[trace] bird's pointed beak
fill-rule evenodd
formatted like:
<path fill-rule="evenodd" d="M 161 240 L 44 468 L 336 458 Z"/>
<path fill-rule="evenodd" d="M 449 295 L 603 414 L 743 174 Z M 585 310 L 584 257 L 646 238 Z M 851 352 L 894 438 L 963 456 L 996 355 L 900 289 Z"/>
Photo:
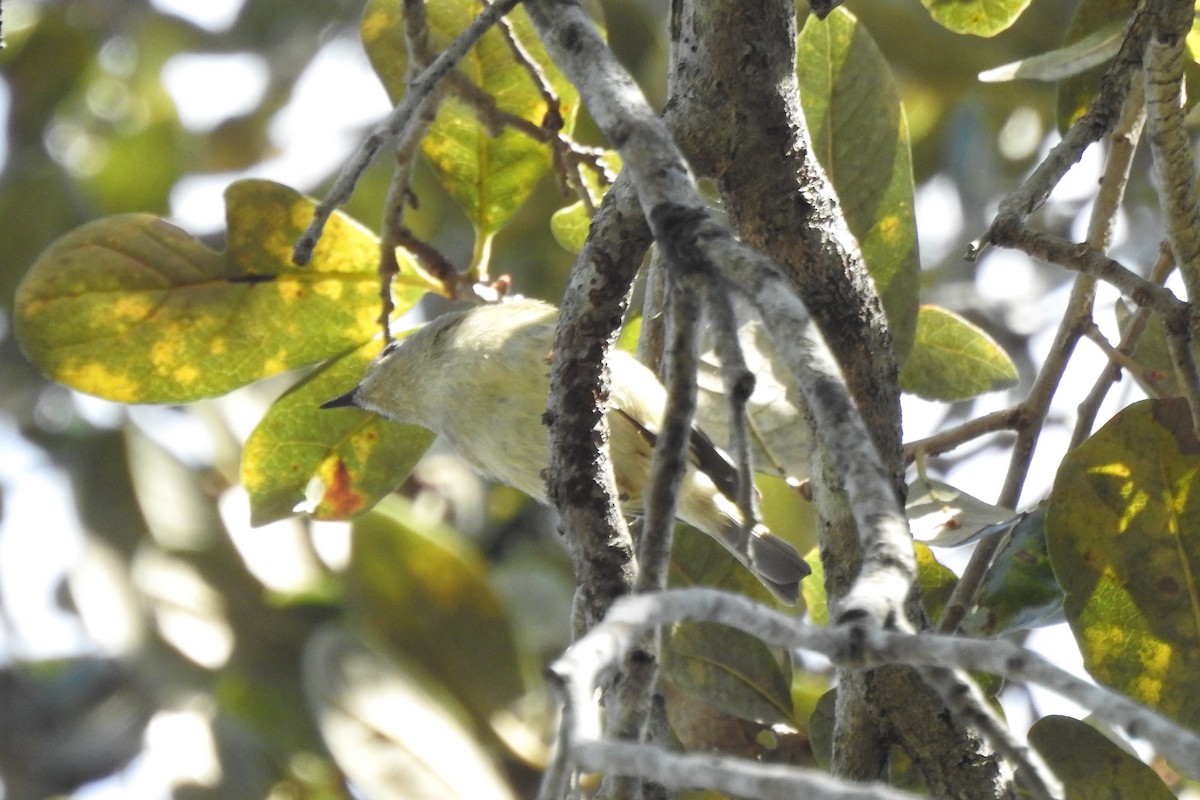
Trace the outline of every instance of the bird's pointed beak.
<path fill-rule="evenodd" d="M 358 386 L 349 391 L 319 405 L 321 409 L 328 409 L 354 407 L 359 407 L 358 396 Z"/>

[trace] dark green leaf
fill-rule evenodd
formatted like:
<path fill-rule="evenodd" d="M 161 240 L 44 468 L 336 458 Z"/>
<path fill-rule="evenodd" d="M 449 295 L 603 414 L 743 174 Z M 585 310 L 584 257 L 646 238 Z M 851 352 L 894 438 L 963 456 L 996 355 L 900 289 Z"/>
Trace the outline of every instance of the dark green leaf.
<path fill-rule="evenodd" d="M 1140 800 L 1172 800 L 1175 796 L 1153 769 L 1140 761 L 1135 755 L 1125 751 L 1087 723 L 1067 717 L 1052 715 L 1038 720 L 1031 728 L 1028 735 L 1030 744 L 1035 747 L 1058 778 L 1063 782 L 1067 800 L 1124 800 L 1131 797 Z"/>
<path fill-rule="evenodd" d="M 1013 528 L 1010 540 L 995 556 L 976 609 L 963 622 L 963 629 L 974 636 L 990 636 L 1062 621 L 1063 593 L 1056 580 L 1048 555 L 1044 528 L 1045 506 L 1040 506 L 1029 514 L 1023 515 Z"/>
<path fill-rule="evenodd" d="M 764 723 L 793 723 L 789 673 L 781 666 L 779 658 L 767 645 L 742 631 L 710 623 L 685 623 L 673 627 L 665 639 L 662 657 L 663 676 L 679 689 L 732 716 Z"/>

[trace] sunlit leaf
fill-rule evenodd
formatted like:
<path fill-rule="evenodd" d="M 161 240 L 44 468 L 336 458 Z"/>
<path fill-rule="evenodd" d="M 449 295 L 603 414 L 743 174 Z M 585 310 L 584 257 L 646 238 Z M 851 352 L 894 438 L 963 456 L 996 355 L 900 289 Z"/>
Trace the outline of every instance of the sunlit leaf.
<path fill-rule="evenodd" d="M 1038 720 L 1028 731 L 1029 741 L 1064 785 L 1067 800 L 1094 800 L 1098 798 L 1137 798 L 1141 800 L 1171 800 L 1176 796 L 1152 768 L 1130 753 L 1124 750 L 1087 723 L 1069 717 L 1053 715 Z"/>
<path fill-rule="evenodd" d="M 957 577 L 952 570 L 938 562 L 929 547 L 919 542 L 914 542 L 914 548 L 917 560 L 917 577 L 927 611 L 932 619 L 938 619 L 957 582 Z"/>
<path fill-rule="evenodd" d="M 791 723 L 792 717 L 789 670 L 784 669 L 777 655 L 766 644 L 742 631 L 710 623 L 685 623 L 672 627 L 665 639 L 662 654 L 663 677 L 681 690 L 708 703 L 726 714 L 763 723 Z"/>
<path fill-rule="evenodd" d="M 183 402 L 219 395 L 252 381 L 340 354 L 368 340 L 376 331 L 379 311 L 376 238 L 343 215 L 333 216 L 308 267 L 291 264 L 292 245 L 311 218 L 314 203 L 285 186 L 251 179 L 232 184 L 227 191 L 228 249 L 223 253 L 214 252 L 173 225 L 149 215 L 122 215 L 91 222 L 60 238 L 34 264 L 17 292 L 15 329 L 28 357 L 52 378 L 81 391 L 121 402 Z M 394 285 L 399 308 L 409 308 L 429 287 L 406 269 Z"/>
<path fill-rule="evenodd" d="M 444 526 L 417 518 L 408 503 L 391 497 L 354 523 L 351 563 L 346 575 L 349 608 L 368 635 L 388 652 L 415 660 L 435 675 L 480 722 L 487 724 L 493 715 L 519 697 L 525 689 L 522 667 L 506 610 L 488 582 L 485 562 L 456 532 Z"/>
<path fill-rule="evenodd" d="M 552 215 L 550 225 L 552 234 L 559 245 L 570 252 L 577 253 L 581 251 L 590 228 L 591 217 L 583 201 L 579 200 L 571 205 L 561 208 Z M 611 183 L 601 183 L 595 170 L 583 167 L 582 171 L 584 183 L 595 208 L 611 188 Z M 620 171 L 622 162 L 619 153 L 607 150 L 602 159 L 610 176 L 614 177 Z"/>
<path fill-rule="evenodd" d="M 834 185 L 849 227 L 860 243 L 864 260 L 880 294 L 893 335 L 897 358 L 903 361 L 912 342 L 917 311 L 919 282 L 919 257 L 915 225 L 911 155 L 908 130 L 895 81 L 887 62 L 865 28 L 848 12 L 839 7 L 823 21 L 810 16 L 798 38 L 797 76 L 800 84 L 802 105 L 816 155 Z"/>
<path fill-rule="evenodd" d="M 1013 511 L 983 501 L 945 482 L 919 476 L 908 485 L 906 511 L 913 536 L 928 545 L 942 547 L 955 547 L 974 541 L 983 529 L 1012 519 Z"/>
<path fill-rule="evenodd" d="M 354 785 L 367 797 L 377 800 L 473 800 L 486 797 L 501 800 L 516 797 L 490 754 L 474 738 L 464 712 L 436 677 L 412 659 L 396 657 L 386 660 L 337 629 L 331 628 L 315 633 L 304 654 L 304 672 L 308 702 L 331 753 Z"/>
<path fill-rule="evenodd" d="M 259 525 L 289 516 L 306 501 L 306 510 L 317 519 L 347 520 L 365 511 L 402 482 L 435 438 L 433 433 L 419 427 L 392 422 L 359 409 L 319 409 L 320 404 L 353 388 L 381 346 L 381 340 L 373 340 L 320 369 L 274 403 L 244 444 L 240 478 L 250 497 L 253 523 Z"/>
<path fill-rule="evenodd" d="M 1065 612 L 1083 654 L 1085 666 L 1098 681 L 1195 728 L 1200 726 L 1200 708 L 1192 701 L 1200 690 L 1200 559 L 1200 493 L 1196 492 L 1200 465 L 1200 442 L 1196 439 L 1185 400 L 1146 400 L 1125 408 L 1084 443 L 1066 456 L 1055 480 L 1045 524 L 1049 552 L 1055 575 L 1065 591 Z"/>
<path fill-rule="evenodd" d="M 965 400 L 984 393 L 1014 386 L 1018 377 L 1016 367 L 1005 351 L 981 329 L 948 310 L 933 306 L 922 306 L 918 318 L 914 346 L 900 376 L 901 388 L 905 391 L 931 400 L 952 401 Z"/>
<path fill-rule="evenodd" d="M 1029 4 L 1030 0 L 921 0 L 923 4 L 934 20 L 955 33 L 970 34 L 982 37 L 991 37 L 1007 29 L 1014 23 Z"/>
<path fill-rule="evenodd" d="M 978 75 L 981 82 L 999 82 L 1021 79 L 1053 81 L 1076 75 L 1110 60 L 1120 48 L 1124 26 L 1118 23 L 1107 25 L 1064 47 L 987 70 Z"/>
<path fill-rule="evenodd" d="M 801 582 L 801 595 L 804 601 L 807 612 L 809 622 L 818 625 L 828 625 L 829 617 L 828 601 L 825 589 L 824 567 L 821 561 L 819 548 L 815 547 L 803 557 L 811 567 L 812 573 Z"/>
<path fill-rule="evenodd" d="M 494 102 L 496 109 L 541 127 L 548 109 L 527 68 L 516 59 L 501 33 L 493 28 L 473 47 L 459 65 L 458 78 L 448 81 L 437 116 L 422 144 L 422 151 L 434 166 L 440 182 L 465 210 L 482 240 L 501 229 L 537 186 L 538 180 L 551 164 L 550 149 L 501 120 L 488 120 L 470 98 L 477 91 L 484 108 Z M 370 0 L 364 11 L 360 30 L 365 49 L 394 102 L 404 95 L 408 59 L 404 35 L 403 4 L 386 0 Z M 549 59 L 520 6 L 507 16 L 519 41 L 540 68 L 558 98 L 564 133 L 571 132 L 578 107 L 578 95 Z M 481 0 L 444 0 L 426 5 L 430 45 L 434 53 L 446 48 L 484 8 Z M 465 81 L 471 88 L 463 89 L 455 80 Z"/>

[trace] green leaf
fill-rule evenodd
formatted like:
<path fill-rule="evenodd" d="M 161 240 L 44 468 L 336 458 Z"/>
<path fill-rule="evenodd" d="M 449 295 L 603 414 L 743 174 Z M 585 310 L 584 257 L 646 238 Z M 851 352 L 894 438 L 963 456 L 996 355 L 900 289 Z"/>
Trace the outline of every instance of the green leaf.
<path fill-rule="evenodd" d="M 892 330 L 897 358 L 903 362 L 912 342 L 917 310 L 919 286 L 919 256 L 914 212 L 913 183 L 909 134 L 897 86 L 886 61 L 868 32 L 850 13 L 839 7 L 824 21 L 809 17 L 798 39 L 797 71 L 803 108 L 817 157 L 835 187 L 851 232 L 858 238 L 866 265 L 880 294 Z"/>
<path fill-rule="evenodd" d="M 1085 666 L 1098 681 L 1194 728 L 1200 728 L 1200 706 L 1191 701 L 1200 693 L 1200 537 L 1200 442 L 1196 439 L 1185 400 L 1147 400 L 1128 406 L 1064 459 L 1055 480 L 1045 524 L 1049 554 L 1054 571 L 1065 592 L 1065 612 L 1083 654 Z"/>
<path fill-rule="evenodd" d="M 1019 79 L 1054 81 L 1076 75 L 1105 63 L 1117 54 L 1123 39 L 1124 24 L 1118 22 L 1103 26 L 1079 40 L 1058 49 L 993 68 L 979 74 L 980 82 L 1001 82 Z"/>
<path fill-rule="evenodd" d="M 583 201 L 580 200 L 553 213 L 550 224 L 552 234 L 561 247 L 572 253 L 579 253 L 582 249 L 590 228 L 592 217 Z M 584 184 L 594 207 L 598 207 L 603 198 L 611 187 L 611 182 L 601 182 L 595 170 L 581 167 Z M 610 150 L 605 152 L 601 160 L 606 167 L 608 175 L 612 177 L 619 173 L 622 163 L 619 153 Z"/>
<path fill-rule="evenodd" d="M 1009 541 L 996 554 L 981 593 L 977 608 L 963 622 L 963 629 L 971 635 L 987 637 L 1062 621 L 1063 591 L 1056 579 L 1048 556 L 1044 525 L 1045 506 L 1022 516 L 1013 527 Z"/>
<path fill-rule="evenodd" d="M 1013 386 L 1018 378 L 1016 367 L 1002 348 L 984 331 L 950 311 L 934 306 L 922 306 L 918 318 L 914 347 L 900 375 L 901 388 L 905 391 L 932 400 L 957 401 Z"/>
<path fill-rule="evenodd" d="M 407 502 L 392 496 L 354 522 L 351 562 L 346 575 L 348 606 L 370 638 L 391 653 L 415 660 L 438 677 L 482 724 L 525 692 L 522 666 L 506 610 L 488 582 L 486 565 L 476 551 L 451 528 L 419 519 Z"/>
<path fill-rule="evenodd" d="M 1029 743 L 1038 751 L 1055 774 L 1064 784 L 1067 800 L 1095 800 L 1099 798 L 1137 798 L 1141 800 L 1172 800 L 1175 795 L 1152 768 L 1121 748 L 1087 723 L 1069 717 L 1050 715 L 1039 720 L 1028 730 Z"/>
<path fill-rule="evenodd" d="M 809 733 L 812 745 L 812 751 L 814 759 L 819 767 L 825 770 L 831 769 L 833 762 L 833 739 L 836 722 L 836 711 L 837 687 L 833 687 L 821 696 L 809 721 Z"/>
<path fill-rule="evenodd" d="M 789 675 L 772 649 L 756 638 L 739 630 L 711 623 L 685 623 L 672 627 L 666 638 L 662 655 L 663 676 L 677 688 L 729 715 L 768 724 L 792 722 L 792 706 Z"/>
<path fill-rule="evenodd" d="M 465 800 L 477 798 L 508 800 L 516 796 L 489 752 L 472 736 L 471 727 L 460 706 L 432 672 L 411 658 L 384 659 L 339 629 L 330 627 L 317 632 L 305 648 L 303 673 L 308 704 L 337 763 L 363 795 L 378 800 Z"/>
<path fill-rule="evenodd" d="M 944 27 L 956 33 L 976 35 L 982 37 L 991 37 L 1007 29 L 1014 23 L 1029 4 L 1030 0 L 921 0 L 933 19 Z"/>
<path fill-rule="evenodd" d="M 804 601 L 809 623 L 816 625 L 827 625 L 829 621 L 828 599 L 825 590 L 824 568 L 820 558 L 820 547 L 815 547 L 803 557 L 812 568 L 812 573 L 801 582 L 801 595 Z"/>
<path fill-rule="evenodd" d="M 291 264 L 292 246 L 312 216 L 313 202 L 281 184 L 250 179 L 227 188 L 228 249 L 223 254 L 211 250 L 175 226 L 150 215 L 120 215 L 91 222 L 58 239 L 39 257 L 17 291 L 15 331 L 29 358 L 50 377 L 80 391 L 121 402 L 185 402 L 219 395 L 255 380 L 332 357 L 362 343 L 376 333 L 378 312 L 377 239 L 343 215 L 333 215 L 308 267 Z M 400 255 L 403 272 L 394 286 L 400 311 L 410 307 L 428 289 L 406 257 Z"/>
<path fill-rule="evenodd" d="M 552 162 L 548 148 L 507 124 L 496 132 L 451 80 L 421 148 L 435 169 L 440 183 L 464 209 L 482 240 L 500 230 L 535 189 L 539 179 Z M 525 66 L 518 62 L 500 31 L 493 28 L 472 48 L 459 65 L 458 77 L 494 100 L 496 108 L 540 127 L 547 114 L 547 105 Z M 402 4 L 391 0 L 371 0 L 364 10 L 360 31 L 365 50 L 394 102 L 404 96 L 407 61 Z M 548 58 L 523 9 L 518 8 L 507 16 L 517 37 L 558 96 L 564 135 L 571 132 L 579 105 L 578 94 Z M 480 0 L 443 0 L 426 4 L 430 46 L 434 53 L 446 48 L 484 8 Z"/>
<path fill-rule="evenodd" d="M 745 595 L 758 602 L 771 606 L 779 605 L 774 598 L 759 581 L 714 539 L 685 525 L 679 525 L 675 530 L 667 583 L 673 588 L 696 586 L 712 586 Z"/>
<path fill-rule="evenodd" d="M 931 618 L 936 620 L 940 617 L 946 603 L 949 599 L 957 582 L 957 577 L 952 570 L 938 562 L 929 547 L 919 542 L 913 542 L 917 561 L 917 579 L 922 591 L 922 597 L 926 608 Z"/>
<path fill-rule="evenodd" d="M 250 496 L 252 524 L 259 525 L 289 516 L 307 499 L 309 513 L 317 519 L 347 520 L 368 509 L 403 481 L 436 437 L 421 427 L 395 423 L 359 409 L 320 410 L 319 404 L 352 388 L 381 348 L 382 340 L 372 340 L 310 376 L 274 403 L 247 440 L 241 461 L 241 481 Z"/>

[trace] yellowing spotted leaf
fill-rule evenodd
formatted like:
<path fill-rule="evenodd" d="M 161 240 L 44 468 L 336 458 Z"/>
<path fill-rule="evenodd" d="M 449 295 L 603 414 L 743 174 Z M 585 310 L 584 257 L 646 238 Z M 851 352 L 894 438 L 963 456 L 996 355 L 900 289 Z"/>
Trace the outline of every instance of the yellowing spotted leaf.
<path fill-rule="evenodd" d="M 80 391 L 121 402 L 185 402 L 219 395 L 252 381 L 338 355 L 369 340 L 376 332 L 379 311 L 377 270 L 378 246 L 375 236 L 346 217 L 334 215 L 308 267 L 291 264 L 292 245 L 312 217 L 313 202 L 283 185 L 253 179 L 235 183 L 226 191 L 228 242 L 226 252 L 214 251 L 176 227 L 154 216 L 137 214 L 108 217 L 83 226 L 58 239 L 36 261 L 16 291 L 15 331 L 28 357 L 50 377 Z M 395 285 L 398 308 L 409 308 L 428 288 L 402 254 L 402 273 Z"/>
<path fill-rule="evenodd" d="M 1046 542 L 1053 571 L 1065 593 L 1064 610 L 1080 648 L 1086 668 L 1096 680 L 1195 729 L 1200 727 L 1200 708 L 1192 701 L 1200 690 L 1200 491 L 1200 448 L 1185 400 L 1143 400 L 1122 410 L 1090 438 L 1065 457 L 1055 479 L 1045 523 Z"/>

